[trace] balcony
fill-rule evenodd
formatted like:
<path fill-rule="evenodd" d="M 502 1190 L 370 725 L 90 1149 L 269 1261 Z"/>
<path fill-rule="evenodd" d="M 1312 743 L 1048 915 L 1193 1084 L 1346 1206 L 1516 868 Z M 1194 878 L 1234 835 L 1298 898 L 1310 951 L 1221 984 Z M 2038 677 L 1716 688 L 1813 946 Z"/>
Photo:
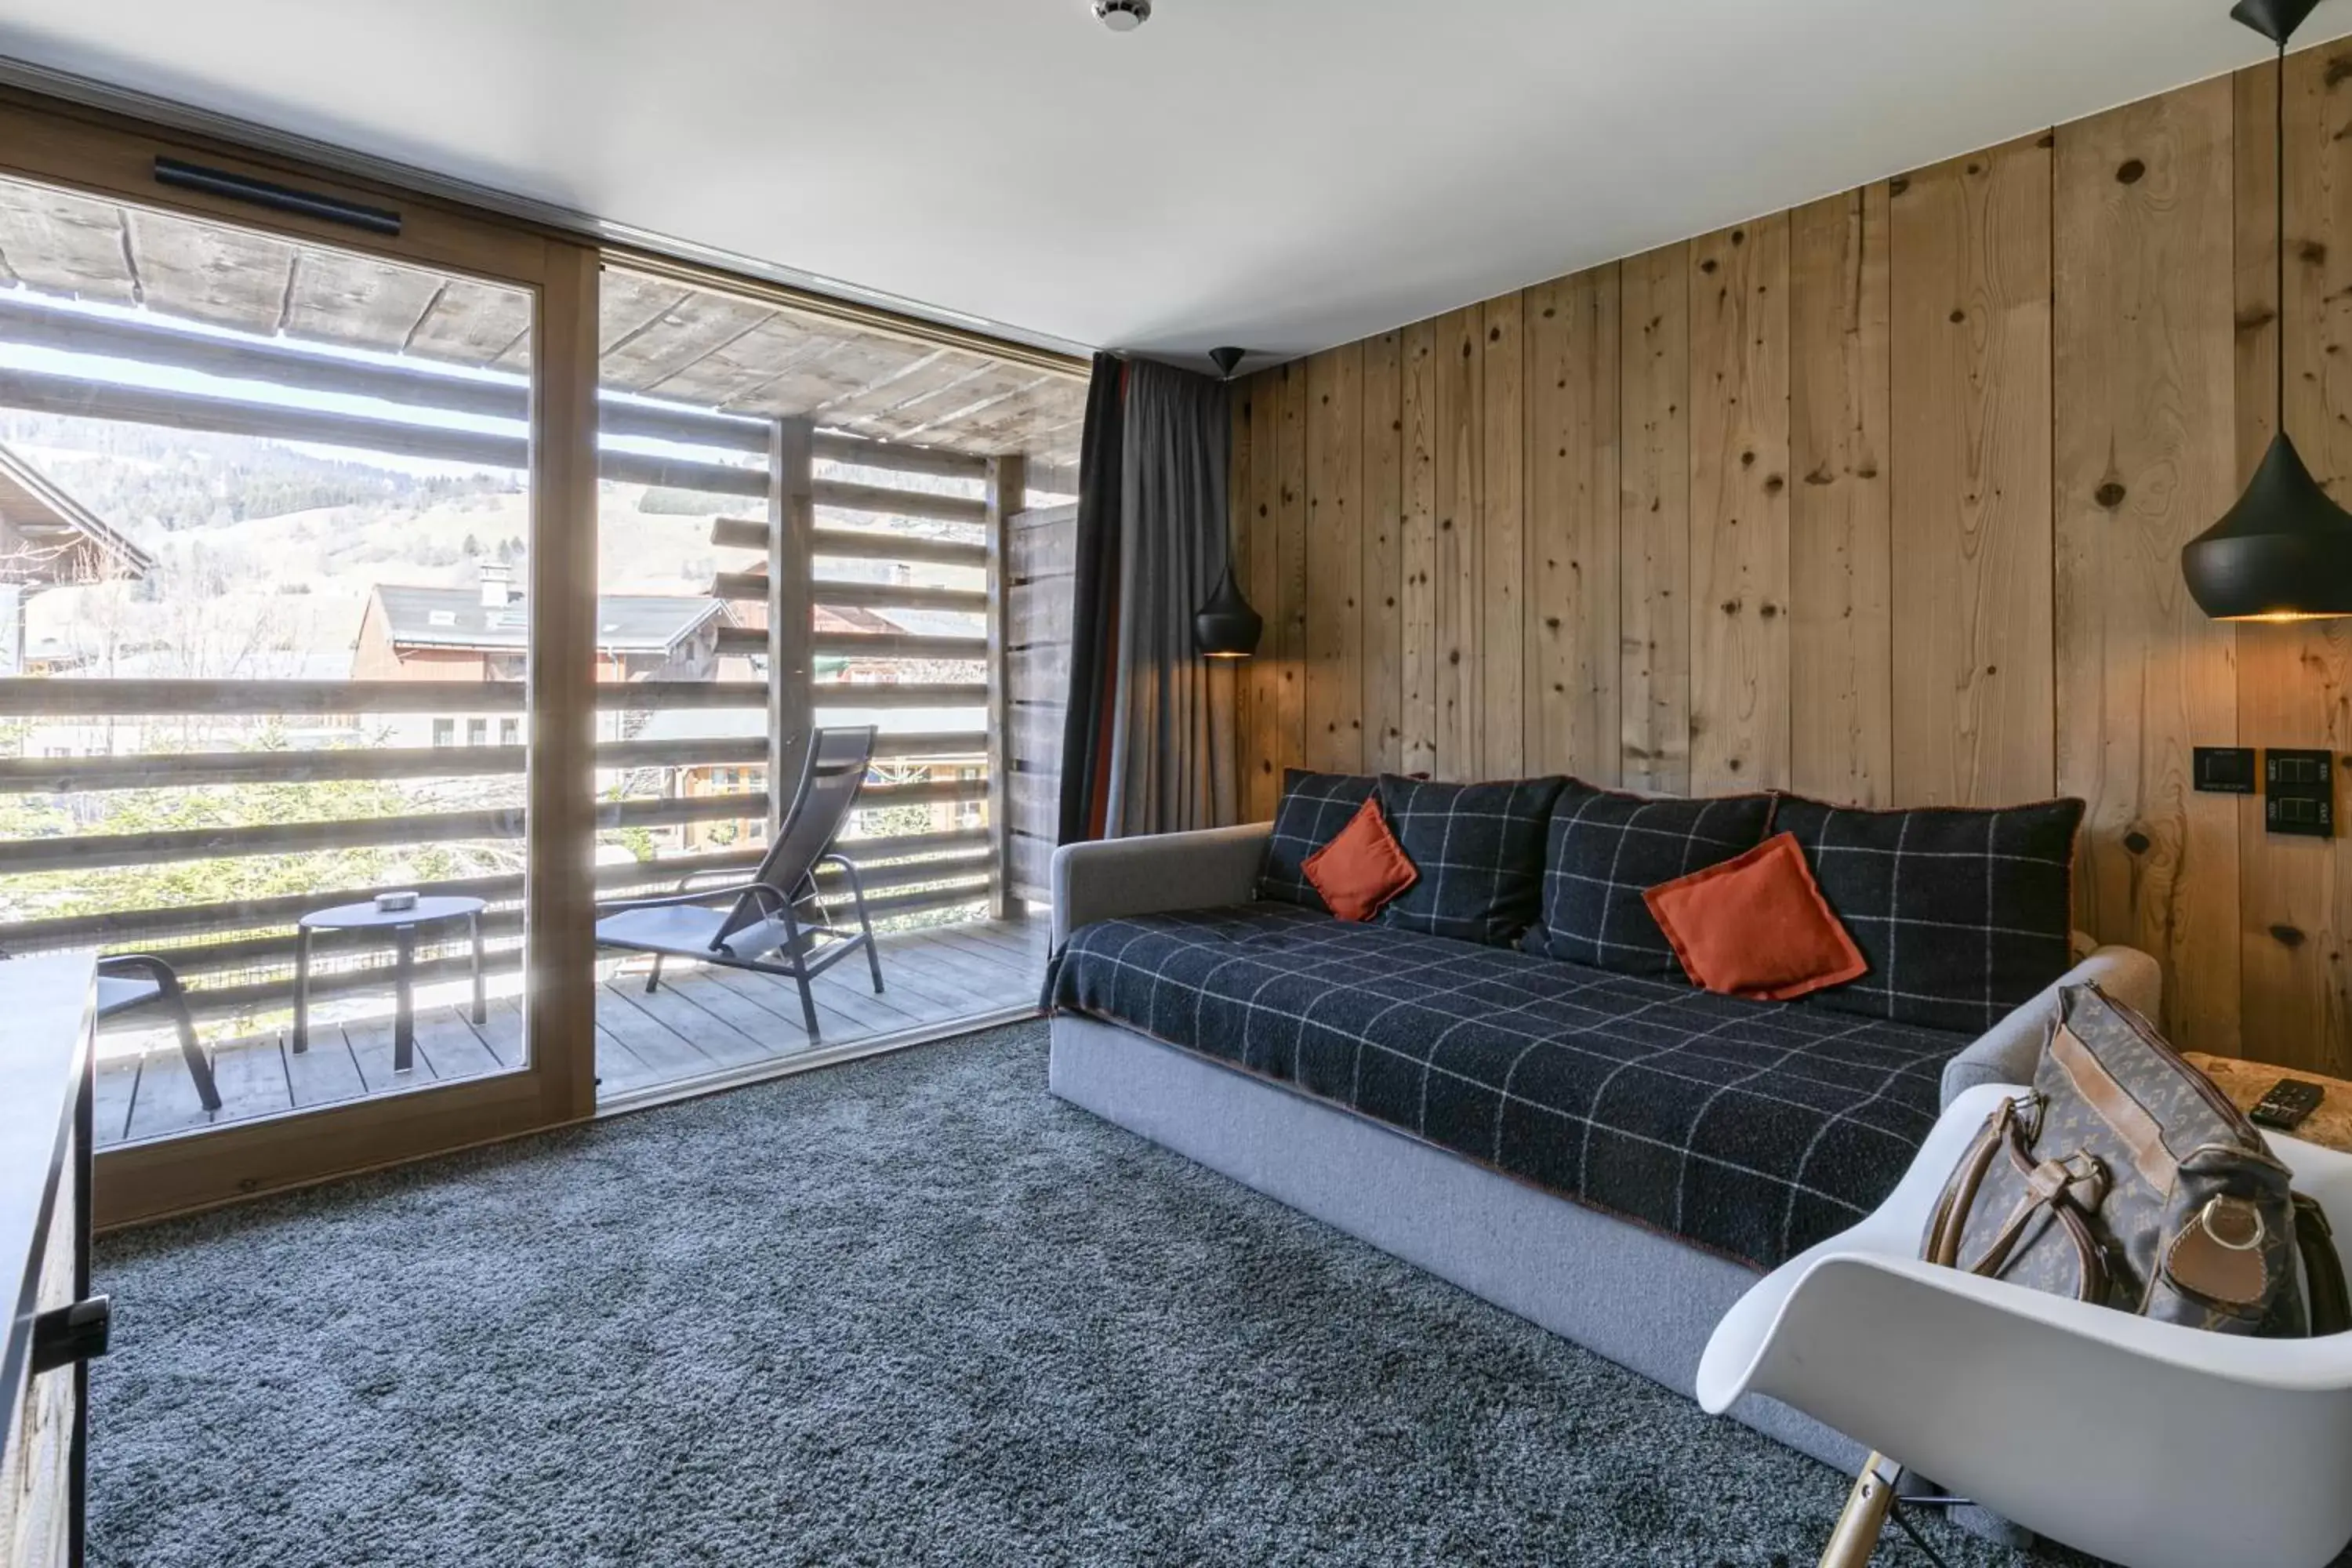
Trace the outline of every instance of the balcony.
<path fill-rule="evenodd" d="M 1024 1016 L 1036 1007 L 1045 956 L 1047 925 L 1043 920 L 973 921 L 883 933 L 878 942 L 887 989 L 874 994 L 862 964 L 845 965 L 817 979 L 821 1039 L 806 1037 L 796 991 L 786 981 L 739 971 L 671 966 L 656 993 L 645 991 L 643 962 L 609 964 L 598 994 L 596 1059 L 599 1102 L 609 1110 L 817 1063 L 838 1053 L 870 1050 Z M 97 1080 L 95 1142 L 101 1148 L 492 1074 L 521 1066 L 521 1008 L 512 994 L 492 996 L 484 1023 L 475 1024 L 459 987 L 445 983 L 419 998 L 413 1068 L 395 1072 L 391 1023 L 381 1006 L 312 1026 L 307 1048 L 298 1053 L 284 1027 L 222 1040 L 208 1047 L 223 1109 L 206 1112 L 171 1041 L 151 1030 L 111 1031 L 101 1047 Z"/>

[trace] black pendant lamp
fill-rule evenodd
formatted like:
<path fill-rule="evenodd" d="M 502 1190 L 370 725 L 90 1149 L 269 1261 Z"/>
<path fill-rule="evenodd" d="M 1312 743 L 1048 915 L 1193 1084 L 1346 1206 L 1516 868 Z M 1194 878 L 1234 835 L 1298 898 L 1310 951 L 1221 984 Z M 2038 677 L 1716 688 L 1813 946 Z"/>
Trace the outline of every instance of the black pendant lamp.
<path fill-rule="evenodd" d="M 2278 51 L 2277 305 L 2276 434 L 2242 497 L 2220 521 L 2182 549 L 2182 568 L 2191 596 L 2213 618 L 2282 621 L 2352 616 L 2352 515 L 2335 503 L 2314 479 L 2284 428 L 2286 310 L 2284 216 L 2285 92 L 2284 64 L 2288 40 L 2321 0 L 2241 0 L 2230 15 L 2273 41 Z"/>
<path fill-rule="evenodd" d="M 1214 591 L 1194 616 L 1196 648 L 1203 658 L 1245 659 L 1255 655 L 1263 632 L 1263 620 L 1240 592 L 1233 577 L 1231 538 L 1229 523 L 1225 565 Z M 1247 351 L 1234 346 L 1213 349 L 1210 355 L 1227 382 Z"/>

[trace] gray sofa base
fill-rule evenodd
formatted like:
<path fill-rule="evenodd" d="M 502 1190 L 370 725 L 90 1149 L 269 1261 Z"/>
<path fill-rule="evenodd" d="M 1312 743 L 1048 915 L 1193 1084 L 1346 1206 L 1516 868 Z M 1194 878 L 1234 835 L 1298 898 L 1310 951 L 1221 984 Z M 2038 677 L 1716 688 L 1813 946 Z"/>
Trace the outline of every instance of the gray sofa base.
<path fill-rule="evenodd" d="M 1690 1397 L 1702 1352 L 1717 1321 L 1759 1277 L 1746 1268 L 1559 1197 L 1286 1088 L 1100 1021 L 1064 1015 L 1051 1021 L 1050 1089 L 1057 1096 L 1362 1240 Z M 1776 1401 L 1751 1396 L 1734 1408 L 1734 1417 L 1850 1475 L 1866 1456 L 1853 1441 Z"/>

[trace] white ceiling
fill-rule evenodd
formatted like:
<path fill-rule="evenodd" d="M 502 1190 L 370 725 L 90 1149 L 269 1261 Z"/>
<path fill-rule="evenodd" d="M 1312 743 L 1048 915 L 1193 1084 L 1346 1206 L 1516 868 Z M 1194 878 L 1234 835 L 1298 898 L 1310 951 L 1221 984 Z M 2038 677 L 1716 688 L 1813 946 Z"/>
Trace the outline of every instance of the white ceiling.
<path fill-rule="evenodd" d="M 2213 0 L 1167 0 L 1140 32 L 1116 37 L 1092 20 L 1087 0 L 6 0 L 0 54 L 299 133 L 657 234 L 981 317 L 1024 335 L 1179 354 L 1229 342 L 1285 355 L 1328 345 L 2258 60 L 2266 47 Z M 2299 43 L 2352 32 L 2352 0 L 2330 0 Z"/>

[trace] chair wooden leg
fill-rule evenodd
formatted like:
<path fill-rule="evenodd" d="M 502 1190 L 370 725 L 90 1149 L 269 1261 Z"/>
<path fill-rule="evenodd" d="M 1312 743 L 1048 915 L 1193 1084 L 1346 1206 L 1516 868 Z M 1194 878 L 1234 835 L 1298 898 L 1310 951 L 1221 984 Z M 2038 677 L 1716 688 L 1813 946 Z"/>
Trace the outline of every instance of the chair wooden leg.
<path fill-rule="evenodd" d="M 652 968 L 648 974 L 645 987 L 646 993 L 650 994 L 657 991 L 661 976 L 666 955 L 656 953 Z"/>
<path fill-rule="evenodd" d="M 1882 1535 L 1894 1497 L 1894 1486 L 1880 1474 L 1885 1460 L 1874 1452 L 1855 1481 L 1820 1563 L 1820 1568 L 1867 1568 Z"/>

